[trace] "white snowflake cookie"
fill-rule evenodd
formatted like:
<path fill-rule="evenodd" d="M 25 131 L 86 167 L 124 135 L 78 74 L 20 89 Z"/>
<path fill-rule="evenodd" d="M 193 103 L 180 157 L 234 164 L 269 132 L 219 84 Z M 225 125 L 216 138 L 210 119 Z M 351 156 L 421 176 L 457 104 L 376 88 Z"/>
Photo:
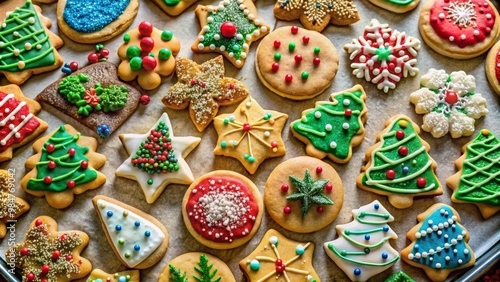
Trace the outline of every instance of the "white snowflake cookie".
<path fill-rule="evenodd" d="M 345 45 L 344 48 L 350 55 L 351 65 L 354 75 L 359 78 L 363 78 L 377 85 L 377 88 L 387 93 L 390 89 L 394 89 L 401 78 L 418 74 L 418 70 L 415 66 L 417 62 L 416 58 L 421 44 L 419 40 L 402 32 L 389 28 L 388 24 L 380 24 L 378 20 L 372 19 L 369 25 L 365 27 L 364 35 L 354 39 L 350 43 Z"/>
<path fill-rule="evenodd" d="M 475 120 L 480 118 L 488 113 L 486 106 L 487 102 L 480 93 L 475 93 L 475 78 L 471 75 L 467 75 L 464 71 L 453 72 L 449 75 L 443 70 L 438 70 L 431 68 L 420 80 L 421 88 L 410 95 L 410 100 L 415 106 L 416 113 L 420 114 L 424 114 L 422 129 L 430 133 L 437 138 L 444 136 L 449 132 L 453 138 L 472 135 L 475 129 Z"/>

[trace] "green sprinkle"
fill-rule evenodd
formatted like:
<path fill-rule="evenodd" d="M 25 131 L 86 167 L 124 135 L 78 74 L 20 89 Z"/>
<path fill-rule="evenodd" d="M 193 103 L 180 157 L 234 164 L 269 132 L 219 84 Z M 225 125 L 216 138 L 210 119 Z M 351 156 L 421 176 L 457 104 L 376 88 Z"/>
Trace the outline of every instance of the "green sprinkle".
<path fill-rule="evenodd" d="M 292 42 L 293 43 L 289 43 L 288 48 L 290 52 L 294 51 L 295 47 L 296 49 L 296 44 Z"/>
<path fill-rule="evenodd" d="M 141 70 L 142 66 L 142 59 L 139 57 L 135 57 L 130 60 L 130 66 L 133 71 L 137 71 Z"/>
<path fill-rule="evenodd" d="M 159 52 L 159 56 L 160 60 L 168 60 L 171 56 L 172 53 L 171 52 L 168 48 L 161 48 Z"/>
<path fill-rule="evenodd" d="M 302 79 L 307 80 L 309 76 L 309 73 L 305 71 L 301 74 Z"/>
<path fill-rule="evenodd" d="M 164 41 L 168 41 L 172 40 L 173 36 L 173 33 L 172 32 L 168 30 L 164 30 L 161 35 L 161 39 Z"/>
<path fill-rule="evenodd" d="M 130 39 L 130 35 L 126 34 L 125 34 L 123 38 L 124 42 L 127 43 L 129 42 L 131 38 Z"/>
<path fill-rule="evenodd" d="M 150 186 L 151 185 L 153 184 L 153 179 L 148 179 L 147 182 Z"/>
<path fill-rule="evenodd" d="M 222 141 L 220 145 L 221 145 L 222 148 L 225 148 L 227 146 L 227 142 L 226 141 Z"/>
<path fill-rule="evenodd" d="M 249 156 L 248 159 L 249 162 L 251 163 L 255 162 L 255 157 L 253 156 Z"/>
<path fill-rule="evenodd" d="M 314 53 L 317 54 L 321 53 L 320 52 L 320 48 L 319 47 L 315 47 L 314 49 Z"/>
<path fill-rule="evenodd" d="M 276 53 L 274 56 L 274 58 L 276 61 L 280 61 L 281 58 L 281 54 L 280 53 Z"/>
<path fill-rule="evenodd" d="M 126 54 L 129 59 L 131 59 L 135 57 L 140 57 L 141 53 L 139 47 L 135 46 L 129 46 L 126 51 Z"/>

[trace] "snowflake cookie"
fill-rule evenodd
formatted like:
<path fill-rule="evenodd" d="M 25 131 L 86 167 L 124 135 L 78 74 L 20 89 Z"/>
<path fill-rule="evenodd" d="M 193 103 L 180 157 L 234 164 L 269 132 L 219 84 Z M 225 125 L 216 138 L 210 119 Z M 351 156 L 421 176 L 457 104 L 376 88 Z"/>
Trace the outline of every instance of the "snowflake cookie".
<path fill-rule="evenodd" d="M 387 93 L 390 89 L 394 89 L 396 85 L 403 77 L 414 76 L 419 72 L 415 66 L 417 62 L 416 58 L 420 47 L 420 41 L 412 36 L 408 36 L 403 32 L 391 29 L 388 24 L 381 24 L 377 19 L 372 19 L 369 25 L 365 27 L 364 35 L 357 38 L 353 39 L 351 43 L 345 45 L 344 48 L 350 55 L 351 65 L 354 75 L 359 78 L 365 78 L 365 80 L 376 84 L 378 89 Z"/>
<path fill-rule="evenodd" d="M 442 137 L 449 132 L 453 138 L 458 138 L 462 136 L 470 136 L 474 131 L 475 120 L 480 118 L 488 113 L 486 107 L 487 101 L 478 93 L 474 93 L 476 85 L 474 77 L 462 71 L 454 72 L 448 75 L 444 70 L 438 70 L 431 68 L 425 75 L 421 77 L 420 83 L 422 88 L 410 95 L 410 100 L 416 107 L 415 109 L 417 114 L 424 114 L 422 129 L 430 133 L 436 138 Z"/>

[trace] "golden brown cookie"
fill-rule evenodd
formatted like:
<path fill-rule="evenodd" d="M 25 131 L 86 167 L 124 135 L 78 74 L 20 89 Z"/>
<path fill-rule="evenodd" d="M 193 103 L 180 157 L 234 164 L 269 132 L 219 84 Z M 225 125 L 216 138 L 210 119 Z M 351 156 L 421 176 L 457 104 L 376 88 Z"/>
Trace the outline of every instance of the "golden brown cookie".
<path fill-rule="evenodd" d="M 400 14 L 401 13 L 405 13 L 414 9 L 419 5 L 420 1 L 421 0 L 369 0 L 371 3 L 379 7 L 394 13 Z"/>
<path fill-rule="evenodd" d="M 186 253 L 175 258 L 166 265 L 159 277 L 158 282 L 175 282 L 198 281 L 213 281 L 236 282 L 236 281 L 229 267 L 221 260 L 214 256 L 208 254 L 196 252 L 189 253 Z"/>
<path fill-rule="evenodd" d="M 19 217 L 30 209 L 30 205 L 26 201 L 21 198 L 15 196 L 11 193 L 14 193 L 16 189 L 15 180 L 14 175 L 15 177 L 16 169 L 2 170 L 0 168 L 0 238 L 4 238 L 6 234 L 8 229 L 6 225 L 9 221 L 17 219 Z M 9 231 L 14 233 L 16 228 L 12 229 L 9 228 Z"/>
<path fill-rule="evenodd" d="M 271 217 L 281 226 L 289 230 L 300 233 L 310 233 L 321 229 L 329 225 L 336 218 L 339 213 L 343 203 L 344 191 L 340 177 L 333 167 L 326 163 L 318 159 L 306 156 L 289 159 L 277 166 L 270 174 L 265 186 L 264 195 L 264 200 L 266 208 Z"/>
<path fill-rule="evenodd" d="M 251 239 L 258 229 L 261 222 L 264 208 L 262 198 L 258 189 L 252 181 L 240 174 L 230 171 L 218 170 L 206 174 L 196 179 L 186 191 L 182 204 L 182 212 L 185 225 L 192 236 L 200 243 L 210 248 L 217 249 L 231 249 L 242 245 Z"/>
<path fill-rule="evenodd" d="M 97 146 L 97 141 L 95 138 L 83 136 L 75 129 L 70 125 L 61 125 L 60 127 L 44 137 L 36 141 L 33 145 L 33 149 L 36 154 L 28 159 L 25 165 L 29 172 L 21 179 L 21 185 L 26 192 L 38 197 L 46 197 L 48 204 L 55 208 L 60 209 L 66 208 L 73 202 L 75 194 L 81 194 L 90 189 L 94 189 L 104 184 L 106 180 L 106 176 L 97 170 L 103 166 L 106 160 L 105 156 L 96 152 Z"/>
<path fill-rule="evenodd" d="M 470 237 L 470 233 L 460 223 L 460 217 L 456 210 L 446 204 L 438 203 L 428 208 L 427 210 L 417 216 L 418 224 L 411 229 L 405 236 L 412 241 L 411 244 L 401 251 L 401 257 L 407 263 L 415 267 L 422 268 L 432 281 L 444 281 L 448 276 L 453 271 L 469 267 L 475 264 L 475 258 L 474 253 L 468 244 Z"/>
<path fill-rule="evenodd" d="M 64 42 L 56 35 L 49 30 L 52 24 L 51 20 L 41 14 L 41 8 L 32 4 L 31 0 L 8 0 L 10 1 L 0 1 L 0 36 L 3 40 L 0 40 L 0 74 L 4 74 L 9 82 L 19 85 L 23 83 L 33 74 L 37 74 L 53 70 L 58 68 L 64 63 L 57 50 L 63 46 Z"/>
<path fill-rule="evenodd" d="M 151 0 L 166 13 L 171 16 L 176 16 L 180 14 L 185 10 L 198 1 L 199 0 Z"/>
<path fill-rule="evenodd" d="M 117 272 L 113 274 L 111 274 L 107 273 L 102 270 L 98 269 L 94 269 L 89 276 L 86 281 L 89 282 L 140 282 L 140 274 L 139 270 L 129 270 Z"/>
<path fill-rule="evenodd" d="M 41 281 L 45 279 L 49 281 L 66 282 L 79 279 L 87 276 L 90 272 L 92 267 L 90 261 L 80 255 L 83 250 L 87 245 L 90 237 L 85 233 L 81 231 L 58 231 L 58 225 L 55 220 L 47 216 L 40 216 L 31 223 L 26 235 L 25 240 L 16 244 L 7 250 L 5 257 L 8 263 L 14 264 L 21 272 L 24 281 Z"/>
<path fill-rule="evenodd" d="M 422 37 L 426 43 L 435 51 L 445 56 L 457 59 L 469 59 L 480 55 L 488 50 L 496 41 L 500 33 L 500 21 L 498 12 L 492 3 L 488 0 L 427 0 L 421 8 L 418 26 Z"/>
<path fill-rule="evenodd" d="M 492 47 L 488 53 L 485 63 L 485 69 L 486 75 L 490 84 L 496 93 L 500 95 L 500 40 Z"/>
<path fill-rule="evenodd" d="M 295 100 L 300 100 L 309 99 L 320 94 L 330 86 L 337 72 L 339 59 L 336 49 L 330 40 L 325 36 L 318 32 L 303 29 L 296 26 L 290 27 L 282 27 L 275 30 L 270 34 L 264 38 L 258 47 L 255 59 L 255 70 L 261 82 L 269 89 L 275 93 L 283 97 Z"/>

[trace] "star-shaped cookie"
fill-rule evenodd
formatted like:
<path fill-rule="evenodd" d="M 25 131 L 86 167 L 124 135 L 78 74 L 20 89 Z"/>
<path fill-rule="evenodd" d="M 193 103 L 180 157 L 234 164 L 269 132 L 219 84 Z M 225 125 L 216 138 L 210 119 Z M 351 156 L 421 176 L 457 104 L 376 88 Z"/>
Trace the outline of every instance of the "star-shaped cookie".
<path fill-rule="evenodd" d="M 223 0 L 216 6 L 204 6 L 200 5 L 196 8 L 195 12 L 200 22 L 201 30 L 196 40 L 191 47 L 193 52 L 203 53 L 214 52 L 220 53 L 226 57 L 235 67 L 240 68 L 244 65 L 247 56 L 252 42 L 256 41 L 268 34 L 271 28 L 260 20 L 257 14 L 257 10 L 254 4 L 251 0 Z"/>
<path fill-rule="evenodd" d="M 11 191 L 15 191 L 15 180 L 14 178 L 15 170 L 0 170 L 0 238 L 4 238 L 7 232 L 6 223 L 10 220 L 16 219 L 30 209 L 30 205 L 24 200 L 11 194 Z"/>
<path fill-rule="evenodd" d="M 86 281 L 91 282 L 139 282 L 140 280 L 140 275 L 139 270 L 129 270 L 113 273 L 115 274 L 110 274 L 100 269 L 94 269 Z"/>
<path fill-rule="evenodd" d="M 132 179 L 137 181 L 141 187 L 148 203 L 153 203 L 163 191 L 167 185 L 173 183 L 189 185 L 193 182 L 194 178 L 192 173 L 184 158 L 198 145 L 201 139 L 197 137 L 174 137 L 172 128 L 173 129 L 167 114 L 163 113 L 161 117 L 150 130 L 143 134 L 121 134 L 120 138 L 130 156 L 116 171 L 116 176 Z"/>
<path fill-rule="evenodd" d="M 219 136 L 214 152 L 215 155 L 222 155 L 232 157 L 238 159 L 243 165 L 249 173 L 254 174 L 259 166 L 265 159 L 275 157 L 282 156 L 287 152 L 281 136 L 282 131 L 288 117 L 288 115 L 281 112 L 265 110 L 252 98 L 248 96 L 238 107 L 233 114 L 225 114 L 217 116 L 214 120 L 214 126 Z"/>
<path fill-rule="evenodd" d="M 222 55 L 205 62 L 200 65 L 186 58 L 176 58 L 176 70 L 178 81 L 175 85 L 170 88 L 162 100 L 166 107 L 174 109 L 184 109 L 189 106 L 189 112 L 192 120 L 197 129 L 201 132 L 210 124 L 217 113 L 219 106 L 227 106 L 239 102 L 248 96 L 248 91 L 245 85 L 236 79 L 224 77 L 224 67 Z"/>

